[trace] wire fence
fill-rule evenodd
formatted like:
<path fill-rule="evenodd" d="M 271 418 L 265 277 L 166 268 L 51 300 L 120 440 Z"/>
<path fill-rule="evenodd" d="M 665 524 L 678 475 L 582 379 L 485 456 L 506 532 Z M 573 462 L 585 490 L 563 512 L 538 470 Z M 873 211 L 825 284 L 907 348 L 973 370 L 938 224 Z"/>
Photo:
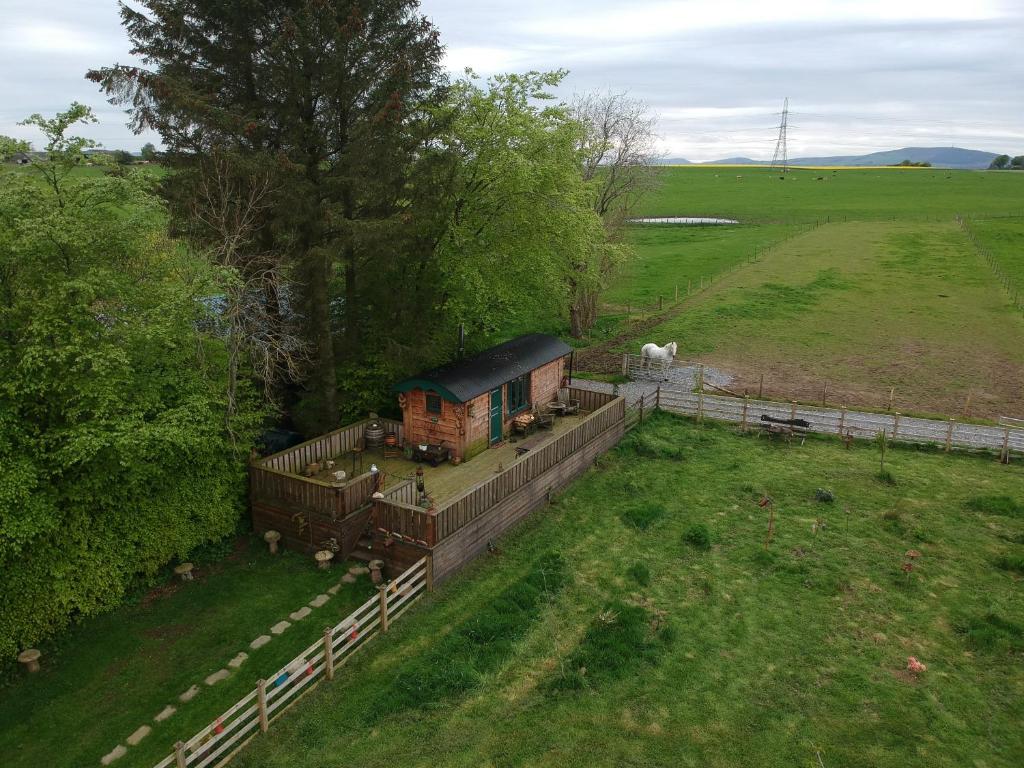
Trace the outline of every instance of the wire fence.
<path fill-rule="evenodd" d="M 999 281 L 1001 285 L 1008 295 L 1015 308 L 1024 314 L 1024 300 L 1021 295 L 1020 288 L 1006 272 L 999 260 L 987 246 L 980 242 L 972 228 L 970 219 L 957 215 L 956 219 L 958 224 L 979 253 L 985 258 L 986 262 Z"/>

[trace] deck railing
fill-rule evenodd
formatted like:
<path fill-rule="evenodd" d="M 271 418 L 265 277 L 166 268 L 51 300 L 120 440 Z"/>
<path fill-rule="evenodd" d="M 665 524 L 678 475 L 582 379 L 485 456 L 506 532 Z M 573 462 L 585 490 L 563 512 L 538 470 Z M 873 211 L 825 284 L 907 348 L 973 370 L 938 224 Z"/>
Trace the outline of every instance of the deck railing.
<path fill-rule="evenodd" d="M 340 456 L 356 447 L 359 441 L 363 437 L 366 425 L 374 420 L 369 418 L 325 434 L 260 460 L 257 465 L 282 472 L 297 475 L 309 464 L 320 463 Z M 396 432 L 400 445 L 404 440 L 404 431 L 402 422 L 389 419 L 375 419 L 388 432 Z"/>

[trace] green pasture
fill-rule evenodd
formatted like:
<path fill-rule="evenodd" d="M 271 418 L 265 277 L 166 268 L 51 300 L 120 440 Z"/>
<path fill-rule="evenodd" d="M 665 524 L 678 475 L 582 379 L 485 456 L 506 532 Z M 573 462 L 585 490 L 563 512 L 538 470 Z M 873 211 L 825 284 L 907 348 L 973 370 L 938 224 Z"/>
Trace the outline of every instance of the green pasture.
<path fill-rule="evenodd" d="M 1012 306 L 982 259 L 954 222 L 857 222 L 824 225 L 784 242 L 763 259 L 726 276 L 679 313 L 648 333 L 660 343 L 675 339 L 681 359 L 699 359 L 737 375 L 734 387 L 756 393 L 765 374 L 765 395 L 815 402 L 827 382 L 830 403 L 877 407 L 886 405 L 891 388 L 895 389 L 895 408 L 961 416 L 971 396 L 970 415 L 991 417 L 1024 413 L 1024 319 Z"/>
<path fill-rule="evenodd" d="M 326 604 L 258 650 L 249 649 L 250 642 L 339 580 L 342 570 L 322 571 L 310 559 L 290 552 L 271 558 L 262 542 L 245 537 L 232 555 L 211 563 L 199 562 L 196 580 L 185 583 L 171 582 L 117 610 L 85 621 L 54 642 L 43 645 L 42 671 L 28 678 L 15 669 L 0 687 L 0 751 L 8 768 L 78 768 L 101 765 L 99 760 L 143 724 L 154 730 L 114 765 L 150 767 L 168 754 L 176 740 L 189 738 L 255 687 L 256 679 L 270 675 L 319 638 L 326 626 L 336 624 L 369 596 L 371 590 L 367 576 L 344 588 Z M 250 656 L 229 678 L 210 688 L 203 683 L 206 676 L 223 668 L 241 650 Z M 177 697 L 195 684 L 202 690 L 193 700 L 182 704 Z M 152 719 L 169 704 L 178 711 L 163 723 Z"/>
<path fill-rule="evenodd" d="M 981 244 L 991 252 L 1017 292 L 1024 296 L 1024 217 L 1004 217 L 1002 218 L 984 218 L 971 220 L 969 226 Z"/>
<path fill-rule="evenodd" d="M 681 298 L 685 298 L 688 288 L 698 289 L 702 280 L 707 280 L 741 263 L 801 230 L 800 225 L 723 226 L 687 227 L 674 225 L 647 224 L 631 226 L 628 232 L 628 241 L 636 257 L 628 260 L 610 288 L 602 296 L 605 303 L 617 305 L 620 310 L 628 304 L 633 308 L 656 305 L 660 295 L 667 304 L 674 300 L 677 287 Z"/>
<path fill-rule="evenodd" d="M 867 442 L 847 451 L 831 439 L 790 446 L 657 413 L 544 510 L 416 609 L 251 743 L 232 763 L 240 768 L 272 768 L 348 764 L 379 768 L 402 766 L 798 766 L 905 768 L 1017 767 L 1024 761 L 1024 603 L 1019 599 L 1024 550 L 1024 476 L 1019 465 L 1002 466 L 989 456 L 970 457 L 899 449 L 887 453 L 888 482 L 880 481 L 878 448 Z M 758 505 L 765 493 L 774 500 L 774 535 L 766 547 L 770 511 Z M 928 667 L 918 675 L 906 671 L 911 655 Z M 833 492 L 833 503 L 815 501 L 819 487 Z M 905 573 L 906 551 L 921 553 Z"/>
<path fill-rule="evenodd" d="M 917 220 L 951 219 L 956 214 L 1024 214 L 1024 173 L 883 168 L 861 169 L 792 169 L 783 181 L 778 173 L 762 167 L 683 167 L 668 167 L 659 171 L 660 188 L 642 201 L 639 216 L 717 216 L 737 219 L 742 223 L 912 219 Z"/>

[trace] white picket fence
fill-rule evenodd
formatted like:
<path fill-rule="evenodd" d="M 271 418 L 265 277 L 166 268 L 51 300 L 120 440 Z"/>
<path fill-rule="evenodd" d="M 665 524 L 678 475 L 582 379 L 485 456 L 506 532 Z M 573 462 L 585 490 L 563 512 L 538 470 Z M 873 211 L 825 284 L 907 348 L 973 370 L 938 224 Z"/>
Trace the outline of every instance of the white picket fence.
<path fill-rule="evenodd" d="M 378 593 L 335 626 L 325 629 L 323 637 L 268 678 L 257 681 L 256 687 L 206 727 L 186 741 L 177 743 L 172 753 L 153 768 L 215 768 L 226 764 L 233 755 L 260 732 L 266 733 L 271 723 L 323 677 L 333 679 L 334 671 L 378 633 L 383 632 L 433 585 L 429 556 L 418 561 L 394 580 L 380 587 Z"/>

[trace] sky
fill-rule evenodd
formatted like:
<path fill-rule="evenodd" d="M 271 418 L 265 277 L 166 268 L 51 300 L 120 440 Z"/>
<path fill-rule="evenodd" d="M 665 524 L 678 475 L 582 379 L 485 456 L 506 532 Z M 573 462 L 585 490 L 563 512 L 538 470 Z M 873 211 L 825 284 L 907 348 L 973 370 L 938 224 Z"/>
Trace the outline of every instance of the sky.
<path fill-rule="evenodd" d="M 863 153 L 907 146 L 954 146 L 1024 155 L 1024 0 L 685 0 L 654 2 L 640 0 L 421 0 L 421 10 L 440 28 L 448 69 L 459 74 L 467 65 L 481 75 L 512 71 L 568 69 L 559 97 L 595 91 L 626 92 L 645 101 L 657 116 L 660 147 L 665 156 L 703 161 L 738 155 L 770 160 L 775 147 L 783 99 L 789 97 L 789 157 Z M 132 61 L 115 2 L 108 0 L 0 0 L 0 94 L 0 133 L 40 142 L 38 133 L 16 123 L 33 112 L 51 114 L 77 100 L 94 107 L 100 122 L 79 132 L 109 147 L 136 150 L 156 136 L 133 136 L 120 109 L 109 105 L 83 74 L 91 67 Z"/>

